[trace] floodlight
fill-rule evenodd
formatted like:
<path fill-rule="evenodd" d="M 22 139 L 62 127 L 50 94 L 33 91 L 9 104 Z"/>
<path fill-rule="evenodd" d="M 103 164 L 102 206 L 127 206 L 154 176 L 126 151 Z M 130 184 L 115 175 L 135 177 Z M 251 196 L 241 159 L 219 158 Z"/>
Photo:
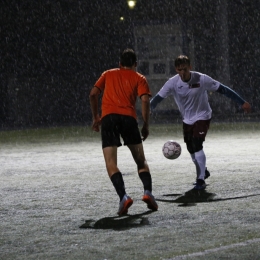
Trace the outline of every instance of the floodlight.
<path fill-rule="evenodd" d="M 127 0 L 128 5 L 130 9 L 133 9 L 134 8 L 136 4 L 136 0 Z"/>

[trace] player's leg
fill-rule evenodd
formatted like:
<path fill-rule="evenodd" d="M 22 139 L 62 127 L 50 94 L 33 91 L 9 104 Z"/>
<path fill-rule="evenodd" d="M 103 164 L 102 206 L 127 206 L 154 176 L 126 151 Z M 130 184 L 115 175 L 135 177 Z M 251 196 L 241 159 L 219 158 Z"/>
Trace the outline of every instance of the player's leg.
<path fill-rule="evenodd" d="M 150 172 L 149 167 L 148 165 L 144 154 L 143 145 L 144 144 L 140 143 L 138 144 L 129 144 L 127 145 L 130 150 L 134 160 L 137 166 L 137 171 L 139 175 L 143 175 L 141 174 L 145 172 Z M 149 185 L 149 190 L 152 191 L 152 187 L 151 182 Z M 151 180 L 151 178 L 149 178 L 150 180 Z"/>
<path fill-rule="evenodd" d="M 152 194 L 152 180 L 149 168 L 145 156 L 142 142 L 140 133 L 136 119 L 132 117 L 124 117 L 124 126 L 121 133 L 125 145 L 127 145 L 130 150 L 134 160 L 137 166 L 137 171 L 140 178 L 143 184 L 144 192 L 143 201 L 147 203 L 148 208 L 153 210 L 157 210 L 158 206 Z"/>
<path fill-rule="evenodd" d="M 122 174 L 119 169 L 117 165 L 117 147 L 122 145 L 120 141 L 120 137 L 119 133 L 120 125 L 118 125 L 118 115 L 108 115 L 102 119 L 101 124 L 102 126 L 101 131 L 102 143 L 103 153 L 106 165 L 106 168 L 111 181 L 120 199 L 119 206 L 118 214 L 120 215 L 128 213 L 128 208 L 132 205 L 133 201 L 126 193 Z"/>
<path fill-rule="evenodd" d="M 194 125 L 189 125 L 183 122 L 183 130 L 184 142 L 186 143 L 186 147 L 196 168 L 196 179 L 197 181 L 199 174 L 200 176 L 200 170 L 199 165 L 196 160 L 195 155 L 193 141 L 193 131 Z"/>
<path fill-rule="evenodd" d="M 116 173 L 119 172 L 119 169 L 117 165 L 117 146 L 109 146 L 111 147 L 107 147 L 103 148 L 103 154 L 105 161 L 107 172 L 110 178 Z"/>
<path fill-rule="evenodd" d="M 191 126 L 189 125 L 183 124 L 184 136 L 184 141 L 186 142 L 187 148 L 191 156 L 193 163 L 195 164 L 197 176 L 197 180 L 195 184 L 197 185 L 197 188 L 204 188 L 205 186 L 205 178 L 210 176 L 210 175 L 206 167 L 206 157 L 203 148 L 203 143 L 205 140 L 206 135 L 209 128 L 210 122 L 210 120 L 202 120 L 195 122 L 195 124 Z"/>
<path fill-rule="evenodd" d="M 135 162 L 136 162 L 138 174 L 143 184 L 144 190 L 144 194 L 142 200 L 146 203 L 148 208 L 155 211 L 158 210 L 158 206 L 153 195 L 152 194 L 152 180 L 150 172 L 149 167 L 145 158 L 143 147 L 142 143 L 134 145 L 128 145 L 128 149 L 129 148 L 131 152 Z"/>
<path fill-rule="evenodd" d="M 203 149 L 203 143 L 205 140 L 207 133 L 209 129 L 210 124 L 210 120 L 198 120 L 194 125 L 193 132 L 193 136 L 192 141 L 194 149 L 194 153 L 196 162 L 199 166 L 200 171 L 198 177 L 199 180 L 204 180 L 206 176 L 206 173 L 210 173 L 207 171 L 206 164 L 206 156 Z"/>
<path fill-rule="evenodd" d="M 190 155 L 194 164 L 195 164 L 196 170 L 196 178 L 197 180 L 200 174 L 200 169 L 199 165 L 197 161 L 194 153 L 190 153 Z M 190 147 L 190 144 L 186 144 L 189 145 Z"/>

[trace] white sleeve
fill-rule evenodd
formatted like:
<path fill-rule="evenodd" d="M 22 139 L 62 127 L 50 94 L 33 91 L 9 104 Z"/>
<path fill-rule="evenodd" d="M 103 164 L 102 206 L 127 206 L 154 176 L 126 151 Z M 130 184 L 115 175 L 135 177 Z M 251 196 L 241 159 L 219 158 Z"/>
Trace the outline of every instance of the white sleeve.
<path fill-rule="evenodd" d="M 204 74 L 203 77 L 203 79 L 206 90 L 215 92 L 216 91 L 217 91 L 220 85 L 220 82 L 219 82 L 215 80 L 209 76 Z"/>
<path fill-rule="evenodd" d="M 162 98 L 166 98 L 167 97 L 173 93 L 173 87 L 174 85 L 173 80 L 174 82 L 173 78 L 170 78 L 163 86 L 158 93 Z"/>

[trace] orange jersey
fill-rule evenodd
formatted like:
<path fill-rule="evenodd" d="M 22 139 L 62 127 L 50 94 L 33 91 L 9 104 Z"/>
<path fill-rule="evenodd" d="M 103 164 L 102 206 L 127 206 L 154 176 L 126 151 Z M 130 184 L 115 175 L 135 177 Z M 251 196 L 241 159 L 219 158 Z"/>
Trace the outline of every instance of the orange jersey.
<path fill-rule="evenodd" d="M 137 118 L 136 110 L 135 106 L 137 97 L 140 97 L 145 94 L 151 95 L 151 93 L 147 81 L 145 77 L 139 73 L 129 69 L 118 68 L 105 71 L 97 81 L 94 86 L 98 88 L 103 91 L 102 104 L 102 117 L 112 113 L 131 116 Z"/>

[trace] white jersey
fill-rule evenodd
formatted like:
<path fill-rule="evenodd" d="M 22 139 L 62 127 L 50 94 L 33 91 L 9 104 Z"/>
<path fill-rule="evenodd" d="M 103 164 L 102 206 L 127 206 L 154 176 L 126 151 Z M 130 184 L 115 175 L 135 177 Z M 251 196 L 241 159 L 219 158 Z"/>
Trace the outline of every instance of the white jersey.
<path fill-rule="evenodd" d="M 212 110 L 209 104 L 207 91 L 211 91 L 215 92 L 219 88 L 220 82 L 213 79 L 207 75 L 197 72 L 191 70 L 191 79 L 187 82 L 183 82 L 178 74 L 168 80 L 161 89 L 158 93 L 162 98 L 165 98 L 172 94 L 183 118 L 183 122 L 190 125 L 194 124 L 197 120 L 207 120 L 211 118 L 212 114 Z"/>

